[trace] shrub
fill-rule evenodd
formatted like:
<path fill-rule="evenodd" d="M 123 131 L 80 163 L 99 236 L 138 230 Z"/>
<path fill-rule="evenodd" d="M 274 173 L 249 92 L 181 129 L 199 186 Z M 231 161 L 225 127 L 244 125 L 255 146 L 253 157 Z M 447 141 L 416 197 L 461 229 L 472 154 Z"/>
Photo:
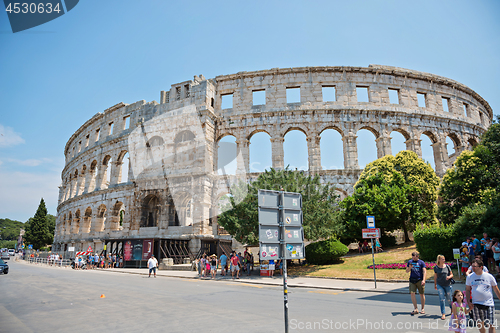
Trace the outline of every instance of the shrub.
<path fill-rule="evenodd" d="M 342 256 L 348 253 L 348 247 L 336 239 L 330 237 L 330 239 L 309 244 L 305 249 L 307 262 L 311 264 L 315 264 L 320 265 L 330 264 L 336 262 Z"/>
<path fill-rule="evenodd" d="M 431 225 L 417 228 L 413 235 L 419 253 L 422 260 L 431 261 L 435 261 L 438 254 L 442 254 L 449 260 L 453 258 L 453 248 L 459 248 L 460 240 L 453 225 L 450 225 L 445 227 L 437 225 Z"/>
<path fill-rule="evenodd" d="M 12 240 L 1 240 L 0 243 L 0 248 L 6 248 L 11 249 L 15 247 L 17 242 L 18 241 Z"/>

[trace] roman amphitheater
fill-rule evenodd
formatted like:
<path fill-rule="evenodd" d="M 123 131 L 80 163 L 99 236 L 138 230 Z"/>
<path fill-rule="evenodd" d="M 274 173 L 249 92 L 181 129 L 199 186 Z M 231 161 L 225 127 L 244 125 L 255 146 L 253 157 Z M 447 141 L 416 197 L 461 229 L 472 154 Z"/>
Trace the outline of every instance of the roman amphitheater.
<path fill-rule="evenodd" d="M 322 181 L 335 184 L 341 196 L 349 195 L 362 170 L 358 164 L 357 132 L 366 129 L 374 134 L 378 158 L 391 154 L 391 133 L 397 132 L 404 136 L 406 148 L 422 156 L 421 140 L 424 135 L 431 140 L 436 174 L 440 176 L 450 167 L 458 154 L 476 144 L 481 134 L 490 126 L 493 116 L 491 107 L 480 95 L 461 83 L 436 75 L 388 66 L 371 65 L 367 67 L 310 67 L 274 69 L 217 76 L 211 80 L 198 75 L 191 80 L 171 85 L 170 89 L 160 93 L 160 103 L 140 101 L 130 104 L 120 103 L 94 115 L 73 134 L 65 146 L 65 162 L 60 189 L 54 249 L 60 251 L 86 251 L 89 246 L 94 250 L 124 254 L 128 267 L 136 267 L 148 250 L 158 257 L 180 262 L 205 251 L 214 253 L 232 247 L 232 238 L 217 224 L 218 200 L 229 192 L 230 185 L 239 179 L 249 182 L 259 174 L 250 172 L 250 144 L 253 136 L 265 134 L 270 141 L 272 168 L 285 168 L 284 147 L 285 135 L 291 131 L 301 131 L 307 139 L 308 172 L 320 175 Z M 324 170 L 321 163 L 322 154 L 329 154 L 328 150 L 320 148 L 322 133 L 334 129 L 342 138 L 337 148 L 343 151 L 343 168 Z M 221 140 L 229 136 L 234 137 L 237 169 L 233 174 L 226 174 L 220 163 Z M 453 154 L 448 153 L 447 140 L 454 146 Z M 288 97 L 293 94 L 300 97 L 293 101 Z M 146 251 L 146 242 L 153 246 Z"/>

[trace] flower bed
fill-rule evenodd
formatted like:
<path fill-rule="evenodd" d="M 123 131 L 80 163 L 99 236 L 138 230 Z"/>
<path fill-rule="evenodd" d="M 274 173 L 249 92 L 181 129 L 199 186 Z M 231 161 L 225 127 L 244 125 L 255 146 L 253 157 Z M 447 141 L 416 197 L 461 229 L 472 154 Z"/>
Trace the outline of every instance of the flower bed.
<path fill-rule="evenodd" d="M 406 261 L 405 263 L 400 263 L 380 264 L 376 264 L 375 267 L 377 269 L 406 269 L 407 265 Z M 433 262 L 432 263 L 426 262 L 426 269 L 433 269 L 437 264 Z M 456 268 L 457 265 L 456 262 L 447 262 L 446 264 L 450 266 L 452 268 Z M 372 269 L 374 265 L 370 265 L 366 268 Z"/>

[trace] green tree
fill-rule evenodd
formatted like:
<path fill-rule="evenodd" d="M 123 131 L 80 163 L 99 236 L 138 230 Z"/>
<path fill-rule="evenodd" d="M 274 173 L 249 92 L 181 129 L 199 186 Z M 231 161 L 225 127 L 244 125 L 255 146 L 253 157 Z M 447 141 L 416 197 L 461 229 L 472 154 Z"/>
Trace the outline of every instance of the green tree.
<path fill-rule="evenodd" d="M 416 153 L 409 151 L 401 151 L 396 156 L 388 155 L 367 165 L 354 187 L 353 195 L 343 200 L 340 205 L 342 209 L 337 230 L 345 243 L 361 238 L 361 228 L 366 227 L 366 215 L 373 215 L 376 219 L 376 226 L 380 228 L 382 233 L 389 232 L 403 228 L 406 242 L 409 238 L 408 231 L 414 231 L 416 224 L 431 223 L 436 220 L 437 207 L 435 203 L 437 199 L 437 191 L 439 180 L 431 166 L 418 157 Z"/>
<path fill-rule="evenodd" d="M 475 147 L 473 151 L 464 151 L 456 160 L 453 167 L 447 170 L 440 188 L 440 195 L 442 199 L 442 203 L 439 207 L 439 218 L 445 224 L 450 224 L 455 222 L 461 215 L 465 207 L 476 204 L 483 204 L 490 205 L 492 201 L 500 192 L 500 124 L 492 124 L 482 137 L 480 144 Z"/>
<path fill-rule="evenodd" d="M 287 168 L 283 170 L 272 169 L 263 173 L 253 182 L 249 185 L 242 182 L 231 188 L 232 196 L 228 196 L 229 202 L 221 205 L 222 214 L 218 216 L 218 223 L 237 240 L 244 244 L 257 244 L 259 239 L 258 230 L 258 190 L 262 189 L 279 191 L 282 187 L 286 192 L 297 192 L 302 194 L 303 225 L 305 238 L 309 240 L 325 239 L 334 236 L 335 212 L 338 208 L 338 196 L 335 192 L 335 188 L 330 184 L 321 184 L 319 176 L 312 177 L 300 171 L 293 171 Z"/>
<path fill-rule="evenodd" d="M 39 249 L 53 242 L 53 233 L 50 233 L 49 228 L 49 221 L 47 217 L 47 211 L 44 200 L 42 198 L 39 205 L 34 217 L 29 219 L 29 220 L 26 224 L 26 228 L 25 239 L 28 244 L 32 244 L 34 249 Z"/>

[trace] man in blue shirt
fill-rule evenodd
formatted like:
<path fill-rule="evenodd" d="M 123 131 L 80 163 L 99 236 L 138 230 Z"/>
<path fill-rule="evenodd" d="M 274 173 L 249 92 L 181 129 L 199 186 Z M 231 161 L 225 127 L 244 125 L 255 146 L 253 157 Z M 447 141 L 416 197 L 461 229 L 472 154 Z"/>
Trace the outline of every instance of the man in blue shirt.
<path fill-rule="evenodd" d="M 425 297 L 424 290 L 425 292 L 426 271 L 426 267 L 424 261 L 420 260 L 418 252 L 412 252 L 412 259 L 408 261 L 406 271 L 407 273 L 410 272 L 410 280 L 409 287 L 411 298 L 414 308 L 414 310 L 410 313 L 413 315 L 419 313 L 415 292 L 416 293 L 417 289 L 420 295 L 421 303 L 421 311 L 420 313 L 425 314 Z"/>
<path fill-rule="evenodd" d="M 224 251 L 223 252 L 220 258 L 221 270 L 222 276 L 224 276 L 226 275 L 227 265 L 227 257 Z"/>
<path fill-rule="evenodd" d="M 474 254 L 477 255 L 481 254 L 482 252 L 481 243 L 476 237 L 476 235 L 472 235 L 472 242 L 474 250 Z"/>

